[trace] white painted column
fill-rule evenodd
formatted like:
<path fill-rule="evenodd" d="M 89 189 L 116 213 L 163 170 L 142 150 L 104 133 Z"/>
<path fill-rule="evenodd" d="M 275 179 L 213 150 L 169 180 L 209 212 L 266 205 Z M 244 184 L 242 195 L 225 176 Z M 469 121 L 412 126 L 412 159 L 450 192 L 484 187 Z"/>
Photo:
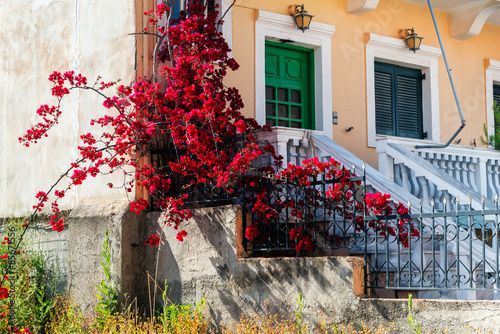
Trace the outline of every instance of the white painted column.
<path fill-rule="evenodd" d="M 479 188 L 479 192 L 486 197 L 488 192 L 487 189 L 487 158 L 483 158 L 481 157 L 479 158 L 478 159 L 478 167 L 476 173 L 476 183 L 478 184 Z"/>

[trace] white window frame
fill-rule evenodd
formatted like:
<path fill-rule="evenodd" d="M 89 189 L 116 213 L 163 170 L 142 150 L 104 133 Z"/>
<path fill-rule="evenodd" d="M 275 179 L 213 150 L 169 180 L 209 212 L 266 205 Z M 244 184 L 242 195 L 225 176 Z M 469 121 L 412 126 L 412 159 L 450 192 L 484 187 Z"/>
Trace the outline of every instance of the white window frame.
<path fill-rule="evenodd" d="M 232 8 L 230 8 L 230 7 L 233 1 L 231 0 L 218 0 L 219 5 L 220 5 L 219 9 L 220 13 L 219 14 L 219 19 L 227 10 L 227 14 L 224 18 L 224 22 L 222 26 L 222 30 L 223 36 L 226 41 L 226 42 L 231 50 L 229 54 L 229 58 L 233 56 L 232 51 L 233 44 L 232 37 Z M 229 7 L 230 9 L 228 10 Z"/>
<path fill-rule="evenodd" d="M 486 121 L 487 126 L 488 134 L 493 134 L 495 130 L 494 127 L 494 121 L 493 104 L 494 100 L 493 95 L 493 85 L 500 85 L 500 61 L 489 59 L 489 64 L 485 72 L 486 98 Z"/>
<path fill-rule="evenodd" d="M 330 138 L 333 138 L 332 109 L 332 70 L 331 47 L 331 40 L 335 30 L 335 26 L 322 23 L 312 22 L 309 30 L 304 33 L 296 27 L 292 17 L 288 15 L 283 15 L 266 11 L 260 10 L 255 26 L 255 117 L 258 123 L 262 125 L 266 124 L 265 105 L 265 40 L 279 42 L 281 40 L 294 41 L 286 44 L 296 45 L 314 50 L 314 62 L 315 102 L 315 130 L 322 131 Z"/>
<path fill-rule="evenodd" d="M 230 49 L 232 50 L 232 13 L 232 9 L 228 10 L 232 4 L 232 0 L 215 0 L 219 5 L 219 11 L 218 18 L 220 19 L 227 10 L 227 15 L 224 17 L 224 22 L 222 26 L 222 30 L 223 36 Z M 186 8 L 186 0 L 180 0 L 179 5 L 180 3 L 180 9 L 183 10 Z M 159 23 L 163 26 L 165 23 L 165 16 Z M 161 0 L 156 0 L 157 5 L 161 3 Z M 229 53 L 229 57 L 232 57 L 232 51 Z"/>
<path fill-rule="evenodd" d="M 440 142 L 439 92 L 438 69 L 438 61 L 442 53 L 440 49 L 424 45 L 415 53 L 409 51 L 404 40 L 368 33 L 369 40 L 366 46 L 366 77 L 367 109 L 367 134 L 369 147 L 376 147 L 376 141 L 377 137 L 388 137 L 376 134 L 375 99 L 375 62 L 382 62 L 411 68 L 420 69 L 426 77 L 422 82 L 422 100 L 423 122 L 423 131 L 428 133 L 426 141 L 430 141 L 436 143 Z M 405 141 L 410 140 L 420 144 L 423 140 L 404 138 Z"/>

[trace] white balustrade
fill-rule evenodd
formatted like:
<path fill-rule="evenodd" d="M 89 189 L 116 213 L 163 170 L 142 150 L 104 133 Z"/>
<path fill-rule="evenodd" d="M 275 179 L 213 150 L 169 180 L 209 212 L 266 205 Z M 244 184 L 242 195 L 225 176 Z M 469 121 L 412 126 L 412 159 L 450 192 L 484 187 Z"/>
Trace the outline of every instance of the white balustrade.
<path fill-rule="evenodd" d="M 281 127 L 273 127 L 271 132 L 263 131 L 258 133 L 259 145 L 272 144 L 275 148 L 277 155 L 281 155 L 283 158 L 283 166 L 286 167 L 290 163 L 297 165 L 301 165 L 304 160 L 313 158 L 315 156 L 320 157 L 323 161 L 330 158 L 327 156 L 323 156 L 321 151 L 312 145 L 311 140 L 311 135 L 315 133 L 319 134 L 323 134 L 322 132 L 309 130 Z M 270 156 L 266 156 L 261 159 L 260 163 L 270 163 L 265 159 L 270 159 Z"/>
<path fill-rule="evenodd" d="M 351 169 L 354 165 L 357 171 L 361 171 L 364 165 L 363 161 L 341 146 L 325 136 L 323 132 L 319 131 L 306 130 L 281 127 L 273 127 L 271 132 L 265 132 L 263 131 L 258 133 L 259 145 L 271 144 L 275 147 L 277 155 L 282 155 L 284 159 L 283 166 L 286 166 L 289 162 L 300 166 L 303 160 L 312 158 L 316 156 L 322 161 L 327 161 L 333 158 L 346 168 Z M 368 165 L 366 167 L 366 184 L 368 192 L 375 192 L 390 193 L 394 201 L 403 203 L 407 203 L 410 201 L 416 205 L 415 212 L 417 210 L 419 199 L 407 190 L 402 188 Z M 272 163 L 270 155 L 268 155 L 260 158 L 256 165 L 268 165 Z M 416 175 L 408 175 L 412 178 L 412 183 L 414 187 L 420 188 Z"/>
<path fill-rule="evenodd" d="M 403 138 L 387 137 L 377 138 L 377 151 L 379 155 L 379 171 L 404 188 L 409 190 L 416 196 L 428 200 L 433 197 L 436 202 L 441 202 L 448 190 L 449 186 L 445 180 L 434 179 L 432 183 L 426 170 L 417 166 L 409 171 L 404 157 L 394 157 L 389 154 L 388 144 L 400 145 L 413 152 L 433 165 L 475 193 L 482 195 L 491 200 L 500 192 L 500 152 L 489 149 L 451 145 L 446 148 L 435 148 L 415 149 L 415 140 L 407 140 Z M 456 193 L 449 193 L 447 197 L 454 197 L 460 195 Z M 417 178 L 416 184 L 412 184 Z"/>

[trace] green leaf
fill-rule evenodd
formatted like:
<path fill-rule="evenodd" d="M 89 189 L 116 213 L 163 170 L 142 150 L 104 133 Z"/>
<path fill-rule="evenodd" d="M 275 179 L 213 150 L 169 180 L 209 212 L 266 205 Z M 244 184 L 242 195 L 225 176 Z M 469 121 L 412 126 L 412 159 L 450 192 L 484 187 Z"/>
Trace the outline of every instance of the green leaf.
<path fill-rule="evenodd" d="M 108 267 L 104 266 L 103 267 L 104 273 L 106 277 L 108 280 L 109 281 L 111 280 L 110 273 L 110 269 Z"/>

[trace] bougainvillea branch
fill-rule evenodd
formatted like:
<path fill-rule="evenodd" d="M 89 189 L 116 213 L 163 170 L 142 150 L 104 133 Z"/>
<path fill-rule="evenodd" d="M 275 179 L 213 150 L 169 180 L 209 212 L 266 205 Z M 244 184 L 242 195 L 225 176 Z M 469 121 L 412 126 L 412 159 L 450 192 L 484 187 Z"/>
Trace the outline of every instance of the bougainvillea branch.
<path fill-rule="evenodd" d="M 186 193 L 194 189 L 194 183 L 202 183 L 230 191 L 240 173 L 244 173 L 249 167 L 252 160 L 262 154 L 251 132 L 260 128 L 255 120 L 246 118 L 238 111 L 244 106 L 237 89 L 224 86 L 223 79 L 229 70 L 235 70 L 239 67 L 234 59 L 228 57 L 229 49 L 217 27 L 217 12 L 207 10 L 195 2 L 190 2 L 188 8 L 172 23 L 169 1 L 162 1 L 155 10 L 144 13 L 150 18 L 143 32 L 147 35 L 153 34 L 158 38 L 155 50 L 153 76 L 138 78 L 131 85 L 120 85 L 116 82 L 105 82 L 99 78 L 89 86 L 87 78 L 72 71 L 63 73 L 55 71 L 49 77 L 52 95 L 57 99 L 57 104 L 52 106 L 43 103 L 37 111 L 40 121 L 29 129 L 19 140 L 23 145 L 29 147 L 48 135 L 50 130 L 57 125 L 62 114 L 61 101 L 74 90 L 86 90 L 95 93 L 103 99 L 104 110 L 109 109 L 103 116 L 93 119 L 90 124 L 98 130 L 80 136 L 81 143 L 78 147 L 79 159 L 75 161 L 47 191 L 38 191 L 32 215 L 25 225 L 23 236 L 30 222 L 50 201 L 52 212 L 50 223 L 55 231 L 64 230 L 64 222 L 59 216 L 59 200 L 65 197 L 69 190 L 84 183 L 89 177 L 121 171 L 125 174 L 123 186 L 130 193 L 135 185 L 145 188 L 155 200 L 155 205 L 164 212 L 165 223 L 177 230 L 177 239 L 182 241 L 187 235 L 186 231 L 180 229 L 180 223 L 191 217 L 192 213 L 184 208 L 185 194 L 171 194 L 171 184 L 175 174 L 181 176 L 183 180 L 194 180 L 183 188 Z M 177 152 L 177 158 L 165 166 L 144 165 L 143 158 L 148 155 L 152 142 L 168 141 Z M 143 197 L 131 202 L 131 210 L 138 213 L 149 207 L 149 201 Z M 245 146 L 236 151 L 228 142 L 242 134 L 246 135 Z M 145 241 L 152 246 L 159 244 L 159 236 L 153 235 Z M 114 86 L 119 93 L 115 96 L 108 96 L 105 91 Z M 166 23 L 163 27 L 158 24 L 165 15 Z"/>
<path fill-rule="evenodd" d="M 73 188 L 100 174 L 123 173 L 124 180 L 121 185 L 107 184 L 113 188 L 124 188 L 127 193 L 132 193 L 134 187 L 140 187 L 148 192 L 149 198 L 135 198 L 130 204 L 130 211 L 139 213 L 153 206 L 162 211 L 163 223 L 174 228 L 178 241 L 182 241 L 188 236 L 181 224 L 194 215 L 185 205 L 191 195 L 203 189 L 217 193 L 237 194 L 243 187 L 255 185 L 255 175 L 275 183 L 293 183 L 307 187 L 312 179 L 321 174 L 340 180 L 321 200 L 325 203 L 343 196 L 346 200 L 350 219 L 358 219 L 360 210 L 365 210 L 363 205 L 353 203 L 352 185 L 347 180 L 351 175 L 340 167 L 337 162 L 320 163 L 317 158 L 307 161 L 301 166 L 290 165 L 279 172 L 282 157 L 276 155 L 273 145 L 259 147 L 255 130 L 269 130 L 268 126 L 259 126 L 256 120 L 242 116 L 243 102 L 237 88 L 224 86 L 224 79 L 228 71 L 238 70 L 238 63 L 228 56 L 230 49 L 218 29 L 217 11 L 207 10 L 196 1 L 189 1 L 188 8 L 180 13 L 178 19 L 172 19 L 171 0 L 164 0 L 155 9 L 144 13 L 148 18 L 148 24 L 142 33 L 156 38 L 153 60 L 153 74 L 148 77 L 139 77 L 131 85 L 120 85 L 116 82 L 105 82 L 99 78 L 91 85 L 83 75 L 70 71 L 63 73 L 55 71 L 49 77 L 52 95 L 57 99 L 57 104 L 51 106 L 44 104 L 36 111 L 41 120 L 18 139 L 28 148 L 49 135 L 49 131 L 57 125 L 63 113 L 61 103 L 66 96 L 77 90 L 89 91 L 102 99 L 103 114 L 91 120 L 94 131 L 80 135 L 79 156 L 47 191 L 38 191 L 35 196 L 37 200 L 30 218 L 25 224 L 21 239 L 36 214 L 42 211 L 49 202 L 52 212 L 50 223 L 55 231 L 64 230 L 64 221 L 59 216 L 59 202 Z M 308 218 L 301 208 L 312 204 L 307 196 L 301 200 L 269 203 L 263 193 L 252 208 L 253 213 L 262 217 L 270 225 L 285 208 L 296 218 L 306 222 Z M 314 248 L 314 244 L 304 226 L 290 232 L 289 238 L 296 242 L 298 250 Z M 388 197 L 375 194 L 365 200 L 368 210 L 388 210 Z M 165 163 L 150 163 L 148 159 L 160 142 L 162 150 L 174 152 Z M 263 154 L 271 154 L 278 168 L 267 166 L 254 170 L 251 164 Z M 250 225 L 244 233 L 250 241 L 262 232 Z M 156 247 L 162 242 L 157 234 L 152 234 L 144 243 Z M 12 254 L 2 281 L 2 285 L 12 262 Z M 117 95 L 108 95 L 109 88 L 116 88 Z M 245 138 L 241 145 L 235 145 L 241 136 Z M 0 289 L 0 299 L 9 293 Z M 361 228 L 363 221 L 356 220 L 357 228 Z M 317 199 L 317 194 L 312 189 L 310 195 Z M 247 177 L 251 168 L 254 178 Z M 402 213 L 405 207 L 397 207 Z"/>
<path fill-rule="evenodd" d="M 135 183 L 143 187 L 153 196 L 158 207 L 165 211 L 166 223 L 178 230 L 181 221 L 191 218 L 191 212 L 183 208 L 185 195 L 168 196 L 174 173 L 198 183 L 205 183 L 220 188 L 227 188 L 236 182 L 237 177 L 248 169 L 252 161 L 262 154 L 250 132 L 260 128 L 254 120 L 243 117 L 239 110 L 244 107 L 237 89 L 224 87 L 223 79 L 229 69 L 236 70 L 239 66 L 228 54 L 229 49 L 220 33 L 216 31 L 216 12 L 206 12 L 204 7 L 191 1 L 187 10 L 170 27 L 170 19 L 164 27 L 157 25 L 163 15 L 170 15 L 170 9 L 162 3 L 154 10 L 146 12 L 150 24 L 143 31 L 148 34 L 153 25 L 159 34 L 168 37 L 168 44 L 162 37 L 154 59 L 167 62 L 159 68 L 159 75 L 137 79 L 132 85 L 126 86 L 98 80 L 90 87 L 85 77 L 72 71 L 64 73 L 54 72 L 49 78 L 53 85 L 52 93 L 58 100 L 57 106 L 42 105 L 37 112 L 43 119 L 18 140 L 28 146 L 47 136 L 50 129 L 57 124 L 62 113 L 60 105 L 63 98 L 75 89 L 90 90 L 102 97 L 104 108 L 116 110 L 91 121 L 91 125 L 111 130 L 98 135 L 91 133 L 81 135 L 82 145 L 78 146 L 80 157 L 61 178 L 69 178 L 69 185 L 54 192 L 55 200 L 51 203 L 53 214 L 50 222 L 54 229 L 59 231 L 63 229 L 63 221 L 57 217 L 59 211 L 58 202 L 70 188 L 80 185 L 90 176 L 94 177 L 104 171 L 111 173 L 126 166 L 132 166 L 135 170 L 134 175 L 130 175 L 123 187 L 130 193 Z M 178 153 L 178 157 L 165 166 L 144 165 L 140 160 L 148 154 L 151 142 L 169 140 Z M 246 134 L 245 146 L 237 153 L 225 143 L 239 134 Z M 42 210 L 50 194 L 42 191 L 37 193 L 38 203 L 33 207 L 37 211 Z M 131 210 L 138 213 L 148 207 L 146 199 L 139 199 L 131 203 Z M 116 85 L 119 96 L 106 96 L 104 90 Z M 185 231 L 179 231 L 179 240 L 185 236 Z M 189 192 L 188 184 L 185 192 Z"/>

